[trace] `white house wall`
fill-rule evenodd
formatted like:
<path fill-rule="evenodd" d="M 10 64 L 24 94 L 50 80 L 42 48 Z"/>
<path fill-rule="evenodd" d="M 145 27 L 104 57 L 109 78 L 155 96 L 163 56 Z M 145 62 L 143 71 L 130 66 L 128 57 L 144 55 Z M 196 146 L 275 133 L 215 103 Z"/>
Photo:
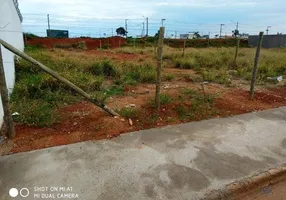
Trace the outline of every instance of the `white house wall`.
<path fill-rule="evenodd" d="M 23 51 L 24 50 L 23 33 L 21 22 L 13 2 L 13 0 L 0 0 L 0 38 L 5 41 L 19 49 Z M 15 78 L 15 77 L 14 54 L 10 52 L 3 47 L 1 46 L 3 60 L 4 64 L 4 68 L 6 80 L 9 92 L 11 93 L 14 86 Z M 2 102 L 0 102 L 0 125 L 2 125 L 3 121 L 3 111 Z"/>

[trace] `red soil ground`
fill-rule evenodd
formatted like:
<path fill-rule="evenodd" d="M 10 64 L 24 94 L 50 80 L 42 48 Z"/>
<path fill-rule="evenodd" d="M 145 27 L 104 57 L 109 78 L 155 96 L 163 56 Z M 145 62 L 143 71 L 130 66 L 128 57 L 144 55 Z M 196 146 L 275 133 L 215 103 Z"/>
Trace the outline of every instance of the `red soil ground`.
<path fill-rule="evenodd" d="M 9 142 L 10 146 L 5 153 L 15 153 L 22 152 L 54 146 L 63 145 L 82 141 L 93 140 L 108 139 L 119 136 L 120 134 L 148 128 L 168 125 L 182 123 L 179 118 L 176 112 L 176 103 L 172 103 L 167 105 L 162 106 L 159 114 L 159 118 L 152 118 L 152 114 L 156 112 L 149 106 L 148 102 L 154 94 L 154 85 L 140 85 L 140 86 L 126 89 L 125 96 L 115 97 L 107 104 L 114 108 L 121 108 L 134 103 L 140 112 L 136 118 L 132 119 L 133 125 L 131 126 L 128 119 L 118 118 L 114 118 L 105 113 L 93 104 L 85 101 L 74 104 L 58 110 L 59 115 L 61 116 L 62 122 L 54 125 L 48 128 L 31 127 L 31 126 L 17 124 L 16 128 L 17 136 Z M 278 88 L 265 90 L 257 92 L 254 100 L 249 100 L 248 92 L 242 89 L 235 88 L 227 90 L 221 86 L 214 84 L 210 84 L 207 88 L 207 92 L 214 93 L 222 93 L 215 101 L 215 107 L 218 111 L 211 116 L 207 116 L 212 118 L 229 116 L 261 110 L 275 108 L 281 106 L 286 106 L 286 88 Z M 162 90 L 172 96 L 176 94 L 179 88 L 184 87 L 186 83 L 180 82 L 176 86 L 166 88 L 166 83 Z M 205 118 L 203 114 L 191 119 L 182 122 L 201 120 Z M 188 106 L 192 102 L 186 102 L 185 105 Z"/>
<path fill-rule="evenodd" d="M 125 44 L 126 44 L 126 39 L 118 36 L 114 37 L 97 39 L 91 38 L 38 38 L 30 39 L 26 41 L 26 45 L 30 45 L 32 46 L 39 45 L 47 48 L 51 48 L 55 45 L 74 45 L 79 43 L 80 42 L 84 42 L 87 49 L 90 50 L 100 48 L 100 40 L 102 48 L 105 47 L 109 46 L 109 48 L 117 48 Z"/>

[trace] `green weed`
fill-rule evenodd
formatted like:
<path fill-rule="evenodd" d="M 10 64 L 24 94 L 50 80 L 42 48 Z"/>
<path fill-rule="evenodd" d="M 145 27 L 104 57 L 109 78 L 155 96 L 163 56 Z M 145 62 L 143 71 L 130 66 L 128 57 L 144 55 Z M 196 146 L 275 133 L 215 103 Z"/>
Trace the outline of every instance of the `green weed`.
<path fill-rule="evenodd" d="M 162 80 L 165 81 L 171 81 L 176 77 L 172 74 L 165 74 L 167 75 L 163 75 Z"/>
<path fill-rule="evenodd" d="M 137 116 L 137 112 L 138 112 L 136 108 L 123 108 L 119 110 L 118 109 L 118 114 L 119 112 L 120 116 L 127 118 L 135 118 Z"/>
<path fill-rule="evenodd" d="M 165 105 L 171 103 L 172 101 L 172 99 L 169 95 L 162 93 L 160 95 L 160 103 L 161 105 Z M 153 106 L 155 106 L 155 98 L 152 98 L 151 102 L 149 103 Z"/>
<path fill-rule="evenodd" d="M 11 104 L 12 110 L 13 112 L 17 112 L 21 115 L 15 117 L 14 120 L 20 123 L 21 123 L 29 125 L 35 125 L 43 127 L 44 126 L 49 126 L 56 122 L 58 119 L 58 117 L 55 113 L 54 106 L 44 100 L 36 99 L 21 98 L 21 101 L 13 102 L 13 100 Z"/>

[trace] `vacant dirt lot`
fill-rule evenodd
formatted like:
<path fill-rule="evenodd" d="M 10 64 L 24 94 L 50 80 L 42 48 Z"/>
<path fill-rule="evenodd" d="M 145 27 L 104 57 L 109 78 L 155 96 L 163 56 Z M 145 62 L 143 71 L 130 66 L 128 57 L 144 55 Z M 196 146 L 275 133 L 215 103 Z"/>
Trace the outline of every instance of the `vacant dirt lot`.
<path fill-rule="evenodd" d="M 107 105 L 119 112 L 121 117 L 113 118 L 91 103 L 86 101 L 68 89 L 63 85 L 48 76 L 26 62 L 22 62 L 17 66 L 16 85 L 11 99 L 13 112 L 18 112 L 20 116 L 15 116 L 17 136 L 9 142 L 2 154 L 22 152 L 37 149 L 89 140 L 109 139 L 128 132 L 155 127 L 234 115 L 279 107 L 286 106 L 286 94 L 285 81 L 278 83 L 269 83 L 264 81 L 266 76 L 284 73 L 285 60 L 281 59 L 272 65 L 276 67 L 264 64 L 271 60 L 274 54 L 284 56 L 283 52 L 276 52 L 270 51 L 262 52 L 263 58 L 261 64 L 263 70 L 259 74 L 254 100 L 249 100 L 249 75 L 252 69 L 254 49 L 242 49 L 239 55 L 237 66 L 233 66 L 232 59 L 234 50 L 229 48 L 219 50 L 215 49 L 204 49 L 200 50 L 192 49 L 186 51 L 186 57 L 181 58 L 181 50 L 166 47 L 164 58 L 163 80 L 161 88 L 161 108 L 158 114 L 154 107 L 155 83 L 156 72 L 155 74 L 156 61 L 153 48 L 133 49 L 128 47 L 114 50 L 90 50 L 84 51 L 77 49 L 70 50 L 52 49 L 27 49 L 28 54 L 37 59 L 78 85 L 92 95 L 105 101 Z"/>

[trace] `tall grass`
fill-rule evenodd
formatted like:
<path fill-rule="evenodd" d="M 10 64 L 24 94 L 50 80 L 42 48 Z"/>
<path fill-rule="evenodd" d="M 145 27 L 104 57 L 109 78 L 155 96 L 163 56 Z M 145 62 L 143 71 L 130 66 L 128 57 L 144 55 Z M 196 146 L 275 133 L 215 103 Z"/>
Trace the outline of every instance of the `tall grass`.
<path fill-rule="evenodd" d="M 109 96 L 122 94 L 124 85 L 135 85 L 139 83 L 154 83 L 156 78 L 155 67 L 148 61 L 138 64 L 130 62 L 116 62 L 112 61 L 107 58 L 102 58 L 98 59 L 91 55 L 86 55 L 79 52 L 73 52 L 60 50 L 56 49 L 52 50 L 38 49 L 30 48 L 25 51 L 32 57 L 46 65 L 84 90 L 101 100 L 105 100 Z M 26 61 L 22 60 L 16 66 L 16 83 L 11 97 L 12 105 L 12 111 L 21 113 L 16 120 L 21 123 L 30 125 L 47 126 L 51 125 L 59 119 L 55 111 L 59 107 L 82 100 L 82 98 L 64 84 L 58 81 Z M 113 84 L 104 88 L 104 82 L 113 82 Z"/>
<path fill-rule="evenodd" d="M 190 48 L 186 49 L 185 56 L 182 56 L 182 50 L 169 48 L 165 48 L 164 51 L 164 58 L 172 61 L 174 66 L 178 68 L 188 69 L 192 69 L 198 71 L 202 75 L 205 80 L 210 81 L 221 83 L 228 83 L 231 77 L 228 72 L 230 70 L 237 70 L 237 74 L 232 74 L 232 76 L 236 76 L 248 80 L 250 79 L 254 63 L 255 49 L 253 48 L 243 48 L 239 50 L 236 66 L 234 63 L 234 48 L 214 48 L 198 49 Z M 268 76 L 286 75 L 286 49 L 262 49 L 261 56 L 259 64 L 258 75 L 257 77 L 258 81 L 265 81 Z"/>

